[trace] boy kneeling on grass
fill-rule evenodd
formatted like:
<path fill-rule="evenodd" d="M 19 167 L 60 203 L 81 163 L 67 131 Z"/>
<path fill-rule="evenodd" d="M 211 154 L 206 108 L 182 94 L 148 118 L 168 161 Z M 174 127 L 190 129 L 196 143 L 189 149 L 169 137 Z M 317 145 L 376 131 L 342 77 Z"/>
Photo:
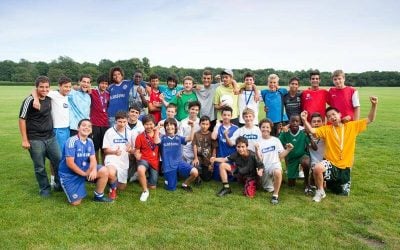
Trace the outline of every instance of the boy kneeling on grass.
<path fill-rule="evenodd" d="M 256 188 L 257 176 L 261 177 L 263 174 L 264 165 L 252 150 L 248 150 L 248 141 L 245 137 L 239 136 L 236 140 L 236 150 L 238 150 L 225 158 L 219 158 L 211 157 L 211 163 L 220 162 L 219 170 L 222 183 L 223 187 L 217 194 L 217 196 L 221 197 L 226 195 L 232 193 L 231 189 L 228 182 L 228 172 L 233 172 L 238 181 L 245 184 L 244 190 L 244 194 L 252 199 L 255 196 Z"/>
<path fill-rule="evenodd" d="M 104 190 L 109 180 L 109 175 L 108 170 L 105 166 L 97 165 L 93 141 L 88 137 L 92 132 L 92 125 L 89 119 L 83 119 L 78 124 L 78 134 L 69 138 L 66 143 L 64 148 L 62 160 L 59 167 L 59 173 L 61 184 L 71 205 L 79 206 L 83 198 L 87 195 L 85 187 L 85 181 L 96 182 L 96 187 L 94 193 L 94 201 L 99 202 L 112 202 L 113 200 L 104 195 Z"/>
<path fill-rule="evenodd" d="M 324 155 L 325 160 L 316 164 L 313 169 L 313 174 L 317 190 L 312 201 L 319 202 L 326 197 L 323 181 L 326 181 L 327 187 L 337 194 L 348 196 L 350 192 L 351 179 L 350 175 L 352 166 L 354 162 L 354 154 L 357 135 L 365 130 L 367 125 L 375 120 L 378 101 L 378 97 L 370 96 L 371 108 L 367 118 L 355 121 L 350 121 L 343 124 L 341 114 L 335 107 L 330 107 L 326 109 L 326 114 L 327 120 L 331 124 L 316 128 L 313 128 L 307 120 L 308 112 L 303 110 L 301 117 L 307 130 L 311 132 L 314 137 L 323 139 L 326 145 Z"/>

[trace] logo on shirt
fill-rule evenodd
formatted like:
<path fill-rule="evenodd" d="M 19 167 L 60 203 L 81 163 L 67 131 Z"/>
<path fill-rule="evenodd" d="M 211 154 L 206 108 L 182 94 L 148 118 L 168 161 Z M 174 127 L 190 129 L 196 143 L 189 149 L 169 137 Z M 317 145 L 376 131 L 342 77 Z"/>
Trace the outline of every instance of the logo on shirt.
<path fill-rule="evenodd" d="M 63 103 L 63 108 L 68 108 L 68 104 L 67 103 Z"/>
<path fill-rule="evenodd" d="M 127 89 L 128 86 L 127 85 L 123 85 L 123 87 L 122 87 L 124 90 Z"/>
<path fill-rule="evenodd" d="M 257 140 L 258 139 L 258 135 L 254 134 L 246 134 L 242 136 L 249 140 Z"/>
<path fill-rule="evenodd" d="M 262 154 L 263 153 L 267 153 L 270 152 L 275 151 L 275 146 L 271 146 L 266 148 L 261 149 Z"/>
<path fill-rule="evenodd" d="M 115 138 L 117 139 L 113 139 L 113 143 L 117 143 L 115 144 L 119 143 L 123 143 L 124 144 L 128 142 L 128 140 L 124 138 Z"/>

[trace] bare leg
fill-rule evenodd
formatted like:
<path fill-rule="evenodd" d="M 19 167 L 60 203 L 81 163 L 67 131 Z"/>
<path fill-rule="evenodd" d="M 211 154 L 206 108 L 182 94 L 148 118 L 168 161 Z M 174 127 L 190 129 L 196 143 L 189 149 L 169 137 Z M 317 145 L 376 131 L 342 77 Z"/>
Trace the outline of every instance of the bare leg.
<path fill-rule="evenodd" d="M 222 183 L 228 183 L 228 172 L 227 174 L 228 170 L 230 173 L 231 169 L 231 166 L 227 163 L 221 163 L 219 166 L 220 175 Z"/>
<path fill-rule="evenodd" d="M 148 189 L 147 185 L 147 181 L 145 173 L 146 173 L 146 169 L 143 165 L 139 165 L 137 171 L 138 175 L 138 179 L 139 183 L 142 188 L 143 191 L 147 191 Z"/>
<path fill-rule="evenodd" d="M 273 183 L 274 188 L 273 195 L 278 196 L 279 194 L 280 189 L 282 181 L 282 170 L 280 169 L 275 169 L 273 173 L 274 179 L 274 185 Z"/>
<path fill-rule="evenodd" d="M 189 185 L 198 177 L 198 170 L 196 168 L 192 168 L 191 172 L 190 170 L 190 175 L 184 182 L 184 184 Z"/>
<path fill-rule="evenodd" d="M 95 192 L 99 194 L 104 193 L 104 190 L 108 182 L 109 173 L 108 168 L 104 167 L 103 167 L 99 169 L 97 175 L 96 187 Z"/>

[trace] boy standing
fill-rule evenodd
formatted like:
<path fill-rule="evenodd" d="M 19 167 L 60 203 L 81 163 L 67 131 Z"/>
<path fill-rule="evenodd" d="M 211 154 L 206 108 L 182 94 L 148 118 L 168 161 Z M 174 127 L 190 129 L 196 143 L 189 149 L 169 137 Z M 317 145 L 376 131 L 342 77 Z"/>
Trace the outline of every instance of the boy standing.
<path fill-rule="evenodd" d="M 320 115 L 321 113 L 322 120 L 325 121 L 325 112 L 328 96 L 328 91 L 319 87 L 320 81 L 320 72 L 317 70 L 314 71 L 310 72 L 310 79 L 311 87 L 306 90 L 304 90 L 301 96 L 301 103 L 302 107 L 301 110 L 306 110 L 310 116 L 317 111 Z M 311 117 L 308 117 L 308 121 L 310 121 Z"/>
<path fill-rule="evenodd" d="M 57 191 L 61 190 L 58 173 L 58 167 L 61 157 L 59 148 L 53 130 L 53 122 L 51 112 L 51 99 L 47 97 L 50 87 L 50 82 L 48 78 L 44 76 L 40 76 L 35 80 L 36 91 L 40 104 L 40 110 L 33 109 L 33 96 L 31 95 L 24 100 L 21 106 L 19 117 L 19 127 L 22 139 L 22 147 L 29 150 L 31 158 L 33 162 L 35 174 L 39 187 L 39 194 L 43 197 L 48 197 L 51 193 L 51 188 L 45 168 L 45 156 L 49 158 L 54 169 L 55 179 L 55 184 L 54 189 Z"/>
<path fill-rule="evenodd" d="M 183 80 L 183 86 L 184 88 L 182 93 L 180 97 L 175 96 L 171 101 L 170 103 L 175 104 L 177 107 L 177 115 L 176 117 L 178 121 L 182 121 L 184 119 L 188 117 L 189 113 L 188 103 L 195 101 L 197 101 L 197 97 L 196 95 L 193 91 L 193 83 L 194 79 L 190 76 L 186 76 Z"/>
<path fill-rule="evenodd" d="M 239 114 L 243 113 L 244 109 L 249 108 L 253 110 L 254 111 L 254 115 L 253 124 L 257 126 L 258 125 L 258 121 L 259 99 L 259 92 L 256 90 L 254 90 L 254 86 L 255 80 L 254 74 L 250 72 L 247 72 L 244 76 L 244 81 L 245 85 L 244 89 L 241 89 L 241 92 L 239 96 Z M 242 115 L 239 118 L 239 121 L 241 128 L 244 124 L 245 122 Z"/>
<path fill-rule="evenodd" d="M 195 133 L 196 132 L 201 129 L 200 128 L 198 114 L 201 108 L 201 104 L 197 101 L 193 101 L 188 104 L 189 112 L 189 117 L 186 118 L 181 121 L 179 128 L 179 134 L 184 137 L 185 137 L 189 136 L 192 128 L 192 123 L 193 125 Z M 182 149 L 183 151 L 183 158 L 187 163 L 191 164 L 194 158 L 193 146 L 192 145 L 191 140 L 185 144 Z"/>
<path fill-rule="evenodd" d="M 218 112 L 217 113 L 217 119 L 221 121 L 221 115 L 222 107 L 227 106 L 232 107 L 232 123 L 239 126 L 239 119 L 238 121 L 239 112 L 238 99 L 238 95 L 234 93 L 233 71 L 229 69 L 224 69 L 221 73 L 223 84 L 218 87 L 215 92 L 214 99 L 214 104 L 215 108 Z"/>
<path fill-rule="evenodd" d="M 298 77 L 294 77 L 290 79 L 289 84 L 289 92 L 283 96 L 283 101 L 288 118 L 289 117 L 293 115 L 300 115 L 301 111 L 301 91 L 299 91 L 299 83 L 300 79 Z"/>
<path fill-rule="evenodd" d="M 130 107 L 134 105 L 135 105 L 140 108 L 140 116 L 144 116 L 146 113 L 144 108 L 148 107 L 148 103 L 146 91 L 147 85 L 145 81 L 143 81 L 143 75 L 142 71 L 138 70 L 137 69 L 134 73 L 133 78 L 133 83 L 129 90 L 128 99 L 128 106 Z"/>
<path fill-rule="evenodd" d="M 341 70 L 335 70 L 332 75 L 332 79 L 335 85 L 335 87 L 330 88 L 328 92 L 328 104 L 332 107 L 336 108 L 341 114 L 342 122 L 354 121 L 359 119 L 360 115 L 360 104 L 359 99 L 358 92 L 354 87 L 345 86 L 345 73 Z"/>
<path fill-rule="evenodd" d="M 326 113 L 327 118 L 331 125 L 326 125 L 318 128 L 314 128 L 307 122 L 307 111 L 301 112 L 301 117 L 307 130 L 311 132 L 314 136 L 325 140 L 326 147 L 324 154 L 324 160 L 316 164 L 313 170 L 314 179 L 317 189 L 315 196 L 314 196 L 312 201 L 319 202 L 326 196 L 323 184 L 324 180 L 328 181 L 326 186 L 336 193 L 347 196 L 350 194 L 351 177 L 350 175 L 352 167 L 354 163 L 354 154 L 356 141 L 356 137 L 367 128 L 367 125 L 375 120 L 378 101 L 378 97 L 370 96 L 371 108 L 367 118 L 365 119 L 344 123 L 340 113 L 336 108 L 332 107 L 327 108 Z"/>
<path fill-rule="evenodd" d="M 89 119 L 90 117 L 91 98 L 88 93 L 91 87 L 91 75 L 85 74 L 80 77 L 79 84 L 79 90 L 71 90 L 70 95 L 69 93 L 68 98 L 70 109 L 70 135 L 72 136 L 77 134 L 77 126 L 80 120 L 85 119 Z"/>
<path fill-rule="evenodd" d="M 170 101 L 174 98 L 177 93 L 183 89 L 183 87 L 181 86 L 177 86 L 177 79 L 175 75 L 172 75 L 167 77 L 167 86 L 161 85 L 159 87 L 160 91 L 162 95 L 161 99 L 164 105 L 162 105 L 161 112 L 161 119 L 165 120 L 167 117 L 168 119 L 167 115 L 166 110 Z"/>
<path fill-rule="evenodd" d="M 124 80 L 124 72 L 122 68 L 117 66 L 110 69 L 109 76 L 110 81 L 111 79 L 111 84 L 108 89 L 110 96 L 109 106 L 107 111 L 109 119 L 109 126 L 113 126 L 115 122 L 115 114 L 119 111 L 127 111 L 129 106 L 129 92 L 132 88 L 133 82 Z"/>
<path fill-rule="evenodd" d="M 151 76 L 150 74 L 150 82 L 151 86 L 149 102 L 148 104 L 149 110 L 149 114 L 151 114 L 154 116 L 156 125 L 161 119 L 161 107 L 163 106 L 162 101 L 160 98 L 161 93 L 159 89 L 159 78 L 156 74 L 152 74 Z"/>
<path fill-rule="evenodd" d="M 78 134 L 69 138 L 67 141 L 60 166 L 60 171 L 59 171 L 61 183 L 71 205 L 75 206 L 80 205 L 81 201 L 87 195 L 85 187 L 85 182 L 87 181 L 96 182 L 96 188 L 94 192 L 94 202 L 112 202 L 112 200 L 104 196 L 104 189 L 108 181 L 108 172 L 107 168 L 97 164 L 95 156 L 94 146 L 92 141 L 89 137 L 92 131 L 92 126 L 90 120 L 84 119 L 78 123 Z"/>

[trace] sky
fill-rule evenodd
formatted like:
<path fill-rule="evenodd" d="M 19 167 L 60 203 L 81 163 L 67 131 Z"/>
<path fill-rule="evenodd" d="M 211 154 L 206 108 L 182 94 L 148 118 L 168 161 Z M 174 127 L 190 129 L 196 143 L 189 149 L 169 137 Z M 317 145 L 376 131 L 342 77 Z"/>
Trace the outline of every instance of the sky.
<path fill-rule="evenodd" d="M 190 1 L 166 0 L 143 1 L 129 0 L 71 0 L 67 1 L 49 0 L 0 0 L 0 60 L 11 60 L 17 62 L 21 59 L 50 62 L 61 56 L 68 56 L 80 63 L 85 62 L 99 63 L 100 59 L 108 59 L 113 61 L 147 57 L 150 61 L 151 66 L 158 65 L 168 67 L 172 66 L 201 69 L 207 67 L 263 69 L 270 68 L 281 70 L 299 70 L 318 69 L 322 71 L 331 71 L 338 69 L 354 73 L 374 70 L 383 71 L 400 71 L 400 1 L 396 0 L 335 0 L 312 1 L 308 0 L 263 0 L 194 0 Z"/>

